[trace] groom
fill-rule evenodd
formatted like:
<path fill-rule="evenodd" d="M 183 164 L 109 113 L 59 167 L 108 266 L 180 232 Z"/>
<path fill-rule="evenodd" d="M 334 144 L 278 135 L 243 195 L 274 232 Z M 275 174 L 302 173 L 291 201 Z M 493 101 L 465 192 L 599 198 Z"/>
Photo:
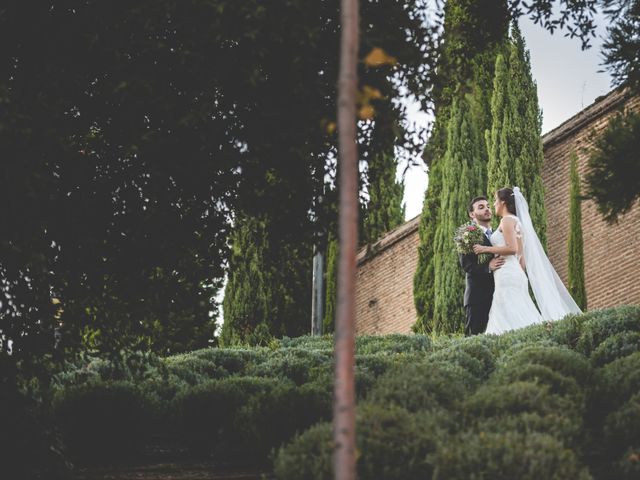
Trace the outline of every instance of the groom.
<path fill-rule="evenodd" d="M 504 264 L 504 257 L 496 257 L 484 264 L 478 264 L 478 259 L 475 253 L 459 254 L 459 261 L 466 274 L 466 287 L 464 295 L 464 305 L 466 314 L 465 335 L 472 335 L 483 333 L 486 329 L 494 291 L 494 282 L 492 273 Z M 468 206 L 468 212 L 470 217 L 485 233 L 483 245 L 491 246 L 490 238 L 491 232 L 490 226 L 492 215 L 486 196 L 480 196 L 472 199 Z"/>

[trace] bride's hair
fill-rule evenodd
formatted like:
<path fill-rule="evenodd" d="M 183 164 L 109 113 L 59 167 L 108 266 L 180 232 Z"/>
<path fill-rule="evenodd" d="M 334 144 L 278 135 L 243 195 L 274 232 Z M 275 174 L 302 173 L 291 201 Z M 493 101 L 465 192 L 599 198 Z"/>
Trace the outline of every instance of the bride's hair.
<path fill-rule="evenodd" d="M 516 215 L 515 199 L 513 190 L 509 187 L 500 189 L 496 193 L 499 200 L 504 201 L 506 206 L 509 213 Z"/>

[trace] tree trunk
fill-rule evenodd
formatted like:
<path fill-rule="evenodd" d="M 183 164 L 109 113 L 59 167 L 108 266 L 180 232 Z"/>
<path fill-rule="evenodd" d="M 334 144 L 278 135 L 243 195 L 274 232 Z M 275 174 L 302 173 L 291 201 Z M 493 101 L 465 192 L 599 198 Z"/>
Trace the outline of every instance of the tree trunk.
<path fill-rule="evenodd" d="M 340 195 L 339 202 L 339 243 L 338 287 L 335 338 L 334 445 L 334 479 L 339 480 L 354 480 L 356 475 L 355 440 L 355 395 L 354 372 L 355 320 L 355 282 L 357 237 L 358 197 L 358 170 L 356 136 L 356 104 L 358 39 L 359 33 L 358 0 L 341 0 L 341 44 L 338 92 L 338 110 L 337 114 L 339 142 Z"/>

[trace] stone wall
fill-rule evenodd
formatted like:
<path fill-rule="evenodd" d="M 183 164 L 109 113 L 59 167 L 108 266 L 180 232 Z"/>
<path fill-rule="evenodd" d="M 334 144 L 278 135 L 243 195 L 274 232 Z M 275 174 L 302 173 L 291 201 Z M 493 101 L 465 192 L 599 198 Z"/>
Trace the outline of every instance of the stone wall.
<path fill-rule="evenodd" d="M 419 216 L 392 231 L 375 244 L 360 251 L 357 260 L 356 309 L 356 330 L 358 334 L 410 333 L 416 318 L 413 296 L 413 277 L 417 267 L 419 238 L 418 234 Z M 576 151 L 581 176 L 585 174 L 589 148 L 594 142 L 594 136 L 606 126 L 610 117 L 622 107 L 640 111 L 640 98 L 630 98 L 620 90 L 612 92 L 543 136 L 544 158 L 543 179 L 548 220 L 548 251 L 550 260 L 566 285 L 567 279 L 567 246 L 569 222 L 569 173 L 571 152 Z M 582 206 L 586 286 L 589 309 L 608 307 L 625 304 L 640 304 L 640 211 L 637 205 L 614 226 L 603 221 L 592 201 L 583 201 Z"/>

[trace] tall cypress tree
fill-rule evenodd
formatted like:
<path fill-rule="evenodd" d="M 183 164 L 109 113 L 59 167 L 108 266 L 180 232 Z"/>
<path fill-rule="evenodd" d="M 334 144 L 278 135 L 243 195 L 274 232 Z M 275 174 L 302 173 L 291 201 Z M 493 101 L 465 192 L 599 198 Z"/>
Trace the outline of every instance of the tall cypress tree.
<path fill-rule="evenodd" d="M 368 180 L 368 186 L 369 200 L 367 208 L 366 217 L 364 221 L 365 237 L 369 243 L 373 243 L 389 231 L 403 223 L 405 210 L 402 202 L 404 191 L 404 185 L 396 180 L 397 162 L 393 153 L 393 144 L 382 152 L 375 153 L 369 163 Z"/>
<path fill-rule="evenodd" d="M 491 103 L 492 122 L 491 129 L 486 131 L 486 136 L 488 155 L 488 163 L 487 167 L 488 177 L 488 183 L 487 192 L 490 199 L 492 194 L 501 188 L 512 185 L 515 174 L 511 167 L 508 138 L 507 140 L 508 130 L 505 126 L 510 125 L 510 110 L 507 106 L 508 102 L 508 68 L 503 54 L 499 54 L 496 59 L 493 92 Z"/>
<path fill-rule="evenodd" d="M 482 188 L 484 177 L 478 167 L 484 165 L 478 161 L 484 147 L 476 120 L 472 114 L 470 98 L 466 97 L 459 100 L 454 100 L 447 132 L 447 149 L 444 158 L 442 176 L 443 185 L 447 185 L 447 189 L 442 191 L 440 208 L 441 218 L 437 228 L 434 243 L 434 270 L 435 278 L 434 287 L 435 297 L 434 301 L 433 332 L 447 333 L 461 331 L 464 324 L 463 299 L 464 277 L 461 273 L 453 239 L 456 227 L 468 220 L 467 205 L 470 199 Z"/>
<path fill-rule="evenodd" d="M 254 217 L 238 216 L 236 220 L 231 239 L 232 248 L 229 261 L 230 269 L 223 302 L 224 322 L 222 326 L 220 337 L 220 344 L 224 346 L 243 343 L 253 344 L 266 342 L 270 335 L 270 326 L 272 310 L 270 288 L 272 283 L 265 258 L 267 249 L 264 223 Z"/>
<path fill-rule="evenodd" d="M 568 289 L 578 306 L 584 311 L 587 307 L 587 302 L 584 271 L 584 261 L 581 206 L 581 196 L 580 179 L 577 167 L 577 154 L 573 152 L 571 158 L 570 187 L 570 218 L 568 248 Z"/>
<path fill-rule="evenodd" d="M 449 0 L 445 5 L 445 18 L 442 46 L 434 90 L 435 122 L 424 156 L 429 169 L 429 179 L 419 226 L 420 243 L 418 249 L 419 259 L 414 281 L 414 301 L 418 318 L 412 330 L 422 332 L 429 332 L 434 329 L 435 301 L 438 294 L 435 290 L 437 253 L 435 239 L 439 225 L 444 219 L 441 215 L 440 206 L 452 185 L 445 183 L 443 177 L 445 156 L 448 146 L 448 128 L 451 117 L 451 106 L 453 99 L 462 97 L 468 93 L 472 93 L 470 116 L 482 132 L 490 126 L 490 101 L 493 82 L 492 74 L 496 56 L 507 38 L 509 17 L 506 1 L 502 0 L 481 1 L 477 0 Z M 474 160 L 471 176 L 475 178 L 481 176 L 486 183 L 486 149 L 482 148 Z M 484 194 L 484 187 L 479 187 L 470 196 Z M 458 301 L 451 296 L 452 303 Z"/>
<path fill-rule="evenodd" d="M 492 120 L 491 129 L 486 133 L 489 159 L 488 170 L 488 194 L 492 195 L 497 190 L 504 187 L 519 186 L 528 201 L 532 220 L 542 244 L 546 246 L 546 215 L 544 205 L 544 191 L 541 174 L 543 162 L 543 152 L 541 138 L 541 115 L 538 103 L 536 83 L 532 79 L 529 54 L 518 26 L 514 24 L 511 31 L 511 40 L 504 54 L 498 55 L 496 61 L 493 94 L 491 105 Z"/>
<path fill-rule="evenodd" d="M 338 241 L 334 234 L 330 234 L 327 245 L 326 263 L 325 294 L 325 315 L 323 323 L 323 332 L 328 333 L 334 331 L 337 293 L 337 281 L 338 259 L 339 246 Z"/>

